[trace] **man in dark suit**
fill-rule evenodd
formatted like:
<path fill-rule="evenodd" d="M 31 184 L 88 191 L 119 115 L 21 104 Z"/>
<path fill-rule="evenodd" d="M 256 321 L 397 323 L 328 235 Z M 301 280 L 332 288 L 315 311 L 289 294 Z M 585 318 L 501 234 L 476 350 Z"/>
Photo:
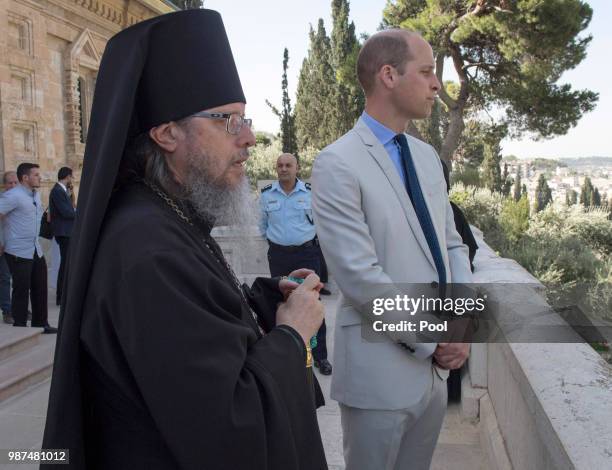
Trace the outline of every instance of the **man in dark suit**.
<path fill-rule="evenodd" d="M 56 298 L 56 304 L 60 305 L 62 298 L 62 291 L 64 272 L 68 250 L 70 237 L 75 216 L 75 209 L 69 194 L 69 188 L 72 184 L 73 173 L 71 168 L 67 167 L 62 167 L 58 172 L 58 182 L 55 184 L 50 193 L 49 204 L 52 232 L 60 249 L 61 260 L 57 279 Z"/>

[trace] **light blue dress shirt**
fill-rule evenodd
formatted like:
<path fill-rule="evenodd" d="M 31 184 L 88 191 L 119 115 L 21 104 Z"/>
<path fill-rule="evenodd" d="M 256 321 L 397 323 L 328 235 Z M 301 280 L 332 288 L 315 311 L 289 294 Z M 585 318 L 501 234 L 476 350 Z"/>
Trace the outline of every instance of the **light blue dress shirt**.
<path fill-rule="evenodd" d="M 373 133 L 377 139 L 384 147 L 396 168 L 401 179 L 405 187 L 406 183 L 406 177 L 402 161 L 400 148 L 394 139 L 396 132 L 381 123 L 363 111 L 361 118 Z"/>
<path fill-rule="evenodd" d="M 30 190 L 20 184 L 0 195 L 0 214 L 4 214 L 4 230 L 5 252 L 21 258 L 33 259 L 35 250 L 40 258 L 44 255 L 38 239 L 41 219 L 44 211 L 39 192 Z"/>
<path fill-rule="evenodd" d="M 261 235 L 276 244 L 286 246 L 299 246 L 315 237 L 316 231 L 312 221 L 311 198 L 311 192 L 304 182 L 298 179 L 294 188 L 288 195 L 284 192 L 278 181 L 274 182 L 269 189 L 264 189 L 260 196 L 261 219 L 259 228 Z"/>

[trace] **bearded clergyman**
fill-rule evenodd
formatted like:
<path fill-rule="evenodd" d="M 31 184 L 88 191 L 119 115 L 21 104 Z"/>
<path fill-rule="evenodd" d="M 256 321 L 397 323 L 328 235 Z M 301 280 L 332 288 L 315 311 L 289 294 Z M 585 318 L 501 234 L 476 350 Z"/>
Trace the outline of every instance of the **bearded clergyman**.
<path fill-rule="evenodd" d="M 237 232 L 247 231 L 254 209 L 244 170 L 249 148 L 256 142 L 245 114 L 245 99 L 220 14 L 210 10 L 189 10 L 153 18 L 118 33 L 107 44 L 98 76 L 85 155 L 77 218 L 71 243 L 66 284 L 67 301 L 63 306 L 43 446 L 47 449 L 68 449 L 70 463 L 56 468 L 121 470 L 222 469 L 317 470 L 327 468 L 315 412 L 320 392 L 307 367 L 312 360 L 308 343 L 323 321 L 323 308 L 318 298 L 322 285 L 315 273 L 301 268 L 290 275 L 304 280 L 302 284 L 286 279 L 257 279 L 251 288 L 241 284 L 210 233 L 215 223 L 233 224 Z"/>

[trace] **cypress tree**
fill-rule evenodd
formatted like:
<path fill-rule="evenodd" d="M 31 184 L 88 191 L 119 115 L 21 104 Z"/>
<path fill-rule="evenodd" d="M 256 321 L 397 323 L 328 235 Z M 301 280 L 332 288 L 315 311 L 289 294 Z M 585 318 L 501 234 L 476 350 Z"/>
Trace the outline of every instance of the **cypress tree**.
<path fill-rule="evenodd" d="M 359 117 L 364 107 L 365 99 L 356 75 L 356 64 L 360 46 L 356 36 L 354 23 L 349 21 L 350 6 L 348 0 L 332 0 L 332 19 L 333 23 L 331 37 L 332 65 L 334 69 L 336 81 L 335 98 L 338 113 L 334 128 L 335 139 L 352 128 Z"/>
<path fill-rule="evenodd" d="M 509 197 L 513 182 L 511 178 L 509 176 L 508 164 L 504 162 L 504 169 L 502 175 L 502 193 L 504 197 Z"/>
<path fill-rule="evenodd" d="M 522 166 L 518 165 L 517 170 L 517 174 L 515 179 L 513 193 L 513 197 L 514 201 L 518 202 L 520 200 L 521 194 L 521 178 L 522 176 L 521 171 L 521 167 Z"/>
<path fill-rule="evenodd" d="M 593 193 L 592 191 L 591 204 L 590 202 L 591 207 L 601 207 L 601 197 L 597 187 L 595 187 Z"/>
<path fill-rule="evenodd" d="M 594 188 L 591 181 L 590 177 L 586 177 L 581 188 L 580 199 L 580 203 L 586 208 L 592 205 Z"/>
<path fill-rule="evenodd" d="M 333 141 L 335 137 L 334 129 L 339 111 L 336 106 L 335 83 L 335 77 L 331 62 L 331 46 L 325 30 L 323 20 L 319 19 L 316 33 L 311 26 L 310 33 L 310 45 L 308 55 L 303 62 L 298 83 L 296 98 L 295 120 L 298 148 L 303 149 L 310 147 L 321 149 Z"/>
<path fill-rule="evenodd" d="M 487 143 L 485 146 L 485 156 L 482 164 L 483 168 L 483 172 L 482 179 L 485 186 L 492 192 L 501 192 L 502 186 L 500 163 L 501 159 L 500 148 L 499 143 Z"/>
<path fill-rule="evenodd" d="M 282 111 L 280 111 L 267 100 L 266 102 L 273 112 L 281 121 L 281 128 L 280 130 L 282 146 L 282 151 L 286 153 L 290 153 L 298 157 L 297 139 L 295 127 L 295 116 L 292 108 L 288 90 L 287 70 L 289 57 L 287 48 L 285 47 L 283 57 L 283 71 L 281 87 L 282 89 Z"/>
<path fill-rule="evenodd" d="M 552 202 L 552 195 L 550 187 L 548 186 L 546 178 L 544 174 L 540 174 L 535 192 L 535 212 L 539 212 L 543 210 L 548 204 Z"/>

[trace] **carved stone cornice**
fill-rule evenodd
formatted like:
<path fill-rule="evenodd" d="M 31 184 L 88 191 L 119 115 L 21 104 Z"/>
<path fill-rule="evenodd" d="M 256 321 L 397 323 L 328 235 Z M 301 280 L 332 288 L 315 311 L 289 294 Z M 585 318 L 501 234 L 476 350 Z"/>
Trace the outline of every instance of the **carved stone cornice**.
<path fill-rule="evenodd" d="M 101 17 L 123 27 L 124 23 L 124 13 L 115 7 L 105 2 L 98 0 L 72 0 L 75 4 L 83 7 L 100 17 Z"/>
<path fill-rule="evenodd" d="M 123 28 L 134 24 L 144 19 L 144 18 L 133 15 L 129 11 L 130 0 L 125 0 L 123 8 L 119 8 L 101 0 L 71 0 L 75 4 L 84 8 L 100 17 L 115 23 Z M 133 0 L 134 3 L 138 3 L 151 12 L 151 16 L 175 11 L 175 9 L 168 4 L 160 0 Z"/>

